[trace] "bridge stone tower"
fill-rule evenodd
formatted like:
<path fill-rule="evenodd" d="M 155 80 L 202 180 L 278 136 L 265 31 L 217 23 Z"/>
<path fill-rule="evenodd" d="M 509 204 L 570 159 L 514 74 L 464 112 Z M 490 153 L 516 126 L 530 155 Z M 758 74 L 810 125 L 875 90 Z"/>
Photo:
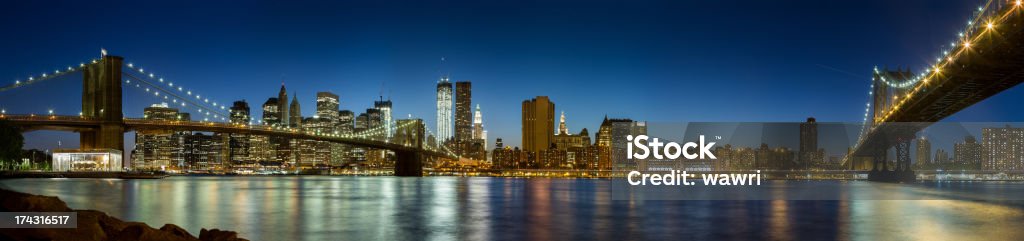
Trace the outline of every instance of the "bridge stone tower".
<path fill-rule="evenodd" d="M 123 139 L 124 131 L 122 105 L 122 87 L 121 82 L 123 57 L 106 55 L 98 63 L 86 66 L 83 71 L 82 113 L 82 117 L 101 121 L 97 129 L 88 130 L 80 132 L 80 146 L 84 149 L 98 148 L 119 150 L 123 152 L 124 141 Z"/>

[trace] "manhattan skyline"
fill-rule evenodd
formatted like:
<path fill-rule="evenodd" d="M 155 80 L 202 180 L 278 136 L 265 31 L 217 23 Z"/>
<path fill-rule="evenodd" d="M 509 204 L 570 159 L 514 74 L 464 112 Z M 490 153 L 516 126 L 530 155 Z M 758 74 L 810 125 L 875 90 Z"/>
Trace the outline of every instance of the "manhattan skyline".
<path fill-rule="evenodd" d="M 506 145 L 520 146 L 520 102 L 538 96 L 549 96 L 566 115 L 570 133 L 587 127 L 593 134 L 604 116 L 653 121 L 772 121 L 795 122 L 812 115 L 822 121 L 859 122 L 872 66 L 920 70 L 945 42 L 954 38 L 972 3 L 936 2 L 885 2 L 841 3 L 754 3 L 747 9 L 730 9 L 727 3 L 621 3 L 599 2 L 510 4 L 455 2 L 440 4 L 407 3 L 403 8 L 361 3 L 316 3 L 275 8 L 212 4 L 201 10 L 188 9 L 191 4 L 135 3 L 112 19 L 96 18 L 100 10 L 82 3 L 62 3 L 74 7 L 50 9 L 40 3 L 16 3 L 4 12 L 3 30 L 13 37 L 1 40 L 9 48 L 0 68 L 0 76 L 12 81 L 99 56 L 99 47 L 225 104 L 244 99 L 254 106 L 275 95 L 282 81 L 300 98 L 304 116 L 313 116 L 315 93 L 328 90 L 341 96 L 341 109 L 358 110 L 369 108 L 382 96 L 393 100 L 395 118 L 423 118 L 427 127 L 434 127 L 436 83 L 441 76 L 449 73 L 452 81 L 473 81 L 473 105 L 481 105 L 490 144 L 501 137 Z M 80 96 L 77 77 L 66 77 L 0 94 L 0 107 L 15 113 L 44 113 L 50 108 L 59 114 L 74 115 L 80 108 L 74 98 L 68 101 L 38 96 Z M 1008 111 L 1024 93 L 1018 86 L 946 119 L 956 121 L 1022 121 L 1024 114 Z M 58 139 L 67 147 L 78 141 L 74 133 L 28 132 L 27 148 L 54 148 Z M 143 108 L 160 101 L 135 92 L 126 91 L 125 115 L 140 116 Z M 934 21 L 919 16 L 945 16 Z M 262 111 L 254 109 L 252 116 L 260 116 Z"/>

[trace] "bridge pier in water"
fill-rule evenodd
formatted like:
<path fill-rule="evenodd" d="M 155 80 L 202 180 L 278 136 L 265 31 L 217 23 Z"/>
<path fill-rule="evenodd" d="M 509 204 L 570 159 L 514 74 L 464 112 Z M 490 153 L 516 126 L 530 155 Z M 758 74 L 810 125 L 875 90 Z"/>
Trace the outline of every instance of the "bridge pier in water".
<path fill-rule="evenodd" d="M 881 143 L 876 143 L 871 151 L 871 155 L 873 163 L 872 168 L 868 175 L 868 181 L 889 182 L 912 182 L 916 180 L 916 176 L 911 166 L 911 160 L 910 156 L 911 142 L 914 140 L 916 131 L 911 131 L 899 130 Z M 895 154 L 895 162 L 892 168 L 889 167 L 889 162 L 887 158 L 889 148 L 894 148 Z"/>
<path fill-rule="evenodd" d="M 425 159 L 423 154 L 416 151 L 402 150 L 404 151 L 395 151 L 396 159 L 395 168 L 394 172 L 395 176 L 418 177 L 423 176 L 423 164 Z"/>
<path fill-rule="evenodd" d="M 121 82 L 123 57 L 106 55 L 102 58 L 99 63 L 87 66 L 83 71 L 82 110 L 81 117 L 99 120 L 100 124 L 98 128 L 80 132 L 80 148 L 85 149 L 112 149 L 124 151 L 124 129 L 122 106 L 122 87 Z"/>

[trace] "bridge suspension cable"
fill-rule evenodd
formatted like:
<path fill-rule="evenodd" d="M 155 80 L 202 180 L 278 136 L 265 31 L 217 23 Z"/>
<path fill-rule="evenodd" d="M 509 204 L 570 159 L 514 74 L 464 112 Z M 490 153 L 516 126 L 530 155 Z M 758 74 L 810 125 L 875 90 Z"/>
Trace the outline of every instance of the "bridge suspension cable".
<path fill-rule="evenodd" d="M 158 98 L 162 98 L 165 100 L 171 100 L 173 105 L 179 105 L 182 107 L 190 106 L 195 108 L 199 113 L 208 116 L 213 113 L 213 119 L 219 119 L 226 122 L 226 114 L 217 109 L 202 105 L 197 101 L 181 96 L 180 94 L 164 88 L 160 85 L 152 83 L 134 75 L 135 74 L 127 73 L 121 73 L 128 78 L 124 80 L 126 84 L 144 90 L 147 94 L 152 93 Z M 164 92 L 163 96 L 161 96 L 160 92 Z"/>
<path fill-rule="evenodd" d="M 223 104 L 218 103 L 215 99 L 211 104 L 209 97 L 203 97 L 199 93 L 194 91 L 179 84 L 177 85 L 173 82 L 157 75 L 151 71 L 146 71 L 144 68 L 138 67 L 134 64 L 129 62 L 124 65 L 132 71 L 124 71 L 125 73 L 136 72 L 143 75 L 144 77 L 156 82 L 157 83 L 150 82 L 154 87 L 161 86 L 165 86 L 171 90 L 176 91 L 181 94 L 175 96 L 187 96 L 196 100 L 195 104 L 207 104 L 212 105 L 213 108 L 207 108 L 217 110 L 226 111 L 227 107 Z M 168 93 L 174 93 L 172 92 L 162 88 Z M 224 115 L 224 113 L 220 113 L 220 115 Z M 140 81 L 142 79 L 137 77 Z"/>
<path fill-rule="evenodd" d="M 85 68 L 91 65 L 98 63 L 98 59 L 93 59 L 87 62 L 82 62 L 77 65 L 69 65 L 64 69 L 57 69 L 52 72 L 44 72 L 37 76 L 30 76 L 26 79 L 17 79 L 11 84 L 1 87 L 0 88 L 0 92 L 1 92 L 36 83 L 46 80 L 52 79 L 63 76 L 80 71 Z"/>
<path fill-rule="evenodd" d="M 436 147 L 431 146 L 427 145 L 428 147 L 433 148 L 438 148 L 432 150 L 436 151 L 443 151 L 449 155 L 457 158 L 461 158 L 461 156 L 452 151 L 446 146 L 442 143 L 436 143 Z M 427 131 L 427 136 L 434 136 L 435 134 L 428 128 L 423 128 Z"/>

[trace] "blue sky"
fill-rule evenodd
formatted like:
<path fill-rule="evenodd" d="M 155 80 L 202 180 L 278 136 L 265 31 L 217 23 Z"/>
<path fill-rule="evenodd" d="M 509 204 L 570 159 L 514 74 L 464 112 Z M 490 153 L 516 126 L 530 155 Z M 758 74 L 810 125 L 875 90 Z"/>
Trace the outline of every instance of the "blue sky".
<path fill-rule="evenodd" d="M 316 91 L 331 91 L 341 96 L 341 107 L 362 113 L 381 95 L 394 101 L 394 115 L 422 117 L 434 129 L 434 85 L 441 74 L 450 72 L 452 79 L 473 81 L 473 103 L 481 106 L 491 141 L 499 137 L 512 146 L 520 143 L 520 102 L 538 95 L 550 96 L 559 112 L 566 111 L 570 130 L 596 129 L 604 116 L 663 122 L 704 121 L 800 121 L 809 116 L 828 122 L 860 122 L 873 66 L 923 69 L 963 26 L 979 1 L 430 1 L 280 1 L 215 2 L 187 1 L 134 2 L 76 1 L 14 1 L 0 9 L 0 45 L 6 46 L 0 65 L 0 81 L 12 81 L 98 57 L 100 48 L 221 103 L 244 99 L 254 108 L 276 94 L 282 81 L 300 98 L 304 115 L 312 115 Z M 67 77 L 0 93 L 0 106 L 10 113 L 43 113 L 50 108 L 61 114 L 77 114 L 80 108 L 80 77 Z M 1014 109 L 1024 93 L 1019 86 L 950 117 L 957 121 L 1022 121 L 1024 115 Z M 68 133 L 30 132 L 27 147 L 53 148 L 59 139 L 67 145 L 77 145 L 77 136 Z M 160 101 L 130 88 L 125 93 L 125 111 L 128 116 L 140 116 L 143 107 Z"/>

